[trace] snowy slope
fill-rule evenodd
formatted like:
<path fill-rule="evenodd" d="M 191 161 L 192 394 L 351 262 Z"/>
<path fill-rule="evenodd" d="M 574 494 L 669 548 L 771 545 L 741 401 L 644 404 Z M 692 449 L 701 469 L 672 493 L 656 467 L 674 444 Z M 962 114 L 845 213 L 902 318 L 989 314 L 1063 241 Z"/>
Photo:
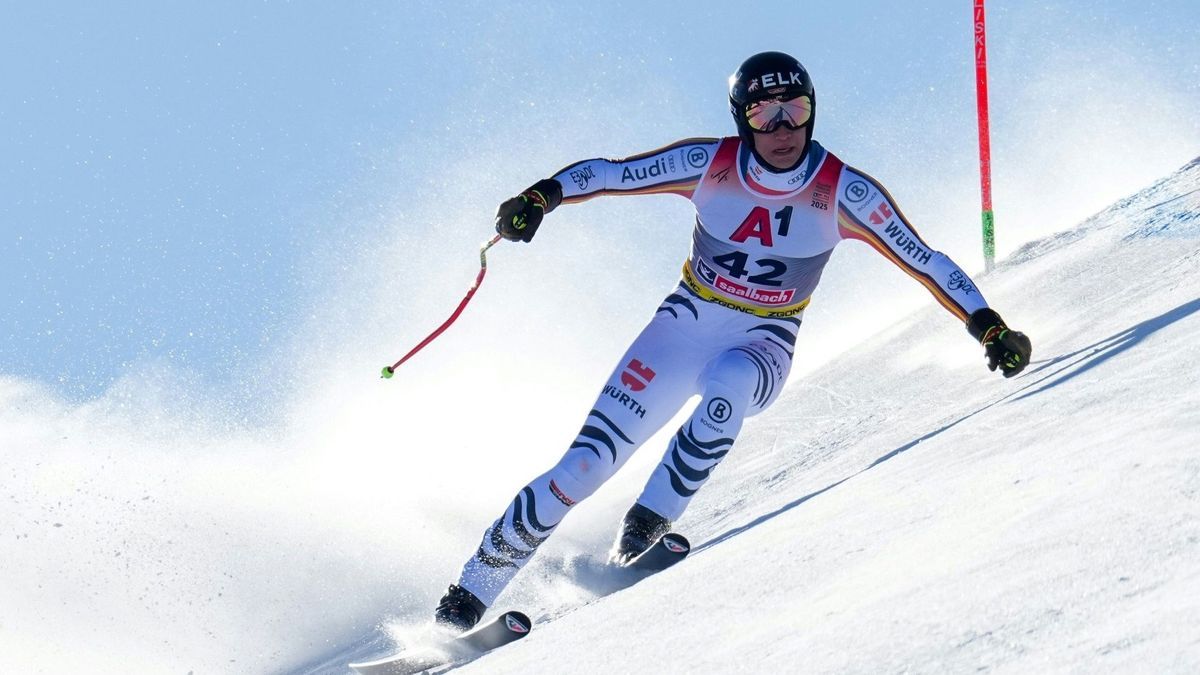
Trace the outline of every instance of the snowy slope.
<path fill-rule="evenodd" d="M 1192 166 L 1076 227 L 1022 248 L 979 283 L 994 306 L 1035 341 L 1034 366 L 1011 382 L 985 370 L 979 346 L 935 303 L 830 362 L 819 345 L 835 328 L 821 311 L 806 316 L 792 382 L 774 408 L 747 424 L 737 446 L 678 525 L 698 547 L 683 567 L 617 593 L 600 566 L 618 520 L 661 454 L 662 438 L 651 441 L 601 492 L 576 509 L 498 604 L 527 610 L 540 624 L 528 640 L 471 664 L 461 672 L 958 672 L 989 668 L 1009 672 L 1200 672 L 1200 530 L 1196 342 L 1200 253 L 1200 166 Z M 545 285 L 521 326 L 503 297 L 534 278 L 551 278 L 542 249 L 505 250 L 470 313 L 397 383 L 376 378 L 380 356 L 430 325 L 338 324 L 329 332 L 302 333 L 316 345 L 285 423 L 247 433 L 224 425 L 229 411 L 196 397 L 170 364 L 129 373 L 102 398 L 75 406 L 20 378 L 0 377 L 0 462 L 4 468 L 0 515 L 0 673 L 344 673 L 348 654 L 421 639 L 430 608 L 514 489 L 557 458 L 606 372 L 636 325 L 611 326 L 602 341 L 565 332 L 652 308 L 657 299 L 628 294 L 577 303 L 580 287 Z M 403 314 L 440 317 L 470 278 L 449 264 L 444 278 Z M 538 424 L 493 405 L 498 392 L 536 405 Z M 911 279 L 886 267 L 881 277 L 859 280 L 878 289 L 911 289 Z M 512 343 L 537 345 L 538 366 L 485 347 Z M 444 254 L 457 261 L 475 256 L 469 242 Z M 835 306 L 842 294 L 817 292 L 816 305 Z"/>
<path fill-rule="evenodd" d="M 1200 340 L 1200 163 L 1199 159 L 1162 182 L 1114 205 L 1077 228 L 1027 245 L 978 282 L 992 305 L 1034 341 L 1034 362 L 1022 376 L 1009 381 L 985 370 L 981 351 L 942 309 L 931 306 L 791 386 L 771 410 L 746 425 L 738 445 L 677 527 L 697 546 L 687 563 L 634 587 L 607 595 L 591 561 L 610 543 L 608 531 L 547 551 L 498 604 L 525 609 L 542 622 L 529 638 L 460 669 L 466 673 L 779 672 L 1200 672 Z M 822 328 L 806 324 L 796 351 L 803 359 L 805 334 Z M 885 278 L 879 285 L 905 284 L 903 278 Z M 613 483 L 641 481 L 623 473 Z"/>

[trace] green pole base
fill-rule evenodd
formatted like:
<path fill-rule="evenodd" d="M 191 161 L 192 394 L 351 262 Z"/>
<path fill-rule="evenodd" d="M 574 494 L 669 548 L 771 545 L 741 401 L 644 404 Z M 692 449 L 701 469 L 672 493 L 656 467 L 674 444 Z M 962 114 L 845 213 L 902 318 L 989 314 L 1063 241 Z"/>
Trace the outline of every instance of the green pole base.
<path fill-rule="evenodd" d="M 994 223 L 994 213 L 990 210 L 982 211 L 982 228 L 983 248 L 985 264 L 985 270 L 990 272 L 994 268 L 995 252 Z"/>

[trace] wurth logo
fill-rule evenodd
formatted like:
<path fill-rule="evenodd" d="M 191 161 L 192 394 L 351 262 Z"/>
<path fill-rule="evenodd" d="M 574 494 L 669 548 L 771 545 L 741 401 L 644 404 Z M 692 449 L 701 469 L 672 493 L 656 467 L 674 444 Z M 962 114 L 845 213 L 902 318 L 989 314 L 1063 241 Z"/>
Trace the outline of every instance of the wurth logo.
<path fill-rule="evenodd" d="M 624 386 L 635 392 L 639 392 L 645 389 L 655 376 L 655 372 L 647 366 L 643 365 L 641 361 L 633 358 L 627 365 L 625 370 L 621 376 L 621 381 Z"/>
<path fill-rule="evenodd" d="M 885 202 L 880 204 L 870 215 L 869 218 L 872 223 L 876 225 L 882 225 L 894 216 L 887 203 Z"/>

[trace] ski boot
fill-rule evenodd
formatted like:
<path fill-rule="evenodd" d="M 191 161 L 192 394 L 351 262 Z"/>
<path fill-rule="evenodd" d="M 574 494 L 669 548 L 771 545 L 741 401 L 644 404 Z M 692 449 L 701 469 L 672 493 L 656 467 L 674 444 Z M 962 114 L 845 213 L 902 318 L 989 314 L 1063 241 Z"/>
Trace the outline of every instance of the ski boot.
<path fill-rule="evenodd" d="M 450 585 L 447 594 L 443 596 L 435 611 L 435 620 L 437 624 L 448 627 L 461 632 L 466 632 L 476 625 L 487 608 L 473 593 L 457 585 Z"/>
<path fill-rule="evenodd" d="M 622 566 L 627 565 L 657 542 L 662 536 L 670 531 L 671 522 L 648 508 L 635 503 L 624 518 L 617 541 L 610 557 L 610 562 Z"/>

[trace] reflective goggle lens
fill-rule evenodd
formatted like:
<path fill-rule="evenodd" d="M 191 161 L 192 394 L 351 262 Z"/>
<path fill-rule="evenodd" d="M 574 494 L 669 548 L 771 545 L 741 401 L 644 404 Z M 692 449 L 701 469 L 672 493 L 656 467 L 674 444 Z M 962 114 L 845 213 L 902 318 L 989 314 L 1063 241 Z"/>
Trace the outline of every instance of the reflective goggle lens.
<path fill-rule="evenodd" d="M 751 129 L 761 132 L 773 132 L 781 124 L 785 124 L 792 128 L 798 128 L 808 123 L 812 114 L 812 102 L 808 96 L 801 96 L 787 100 L 768 99 L 749 104 L 745 111 L 745 117 Z"/>

